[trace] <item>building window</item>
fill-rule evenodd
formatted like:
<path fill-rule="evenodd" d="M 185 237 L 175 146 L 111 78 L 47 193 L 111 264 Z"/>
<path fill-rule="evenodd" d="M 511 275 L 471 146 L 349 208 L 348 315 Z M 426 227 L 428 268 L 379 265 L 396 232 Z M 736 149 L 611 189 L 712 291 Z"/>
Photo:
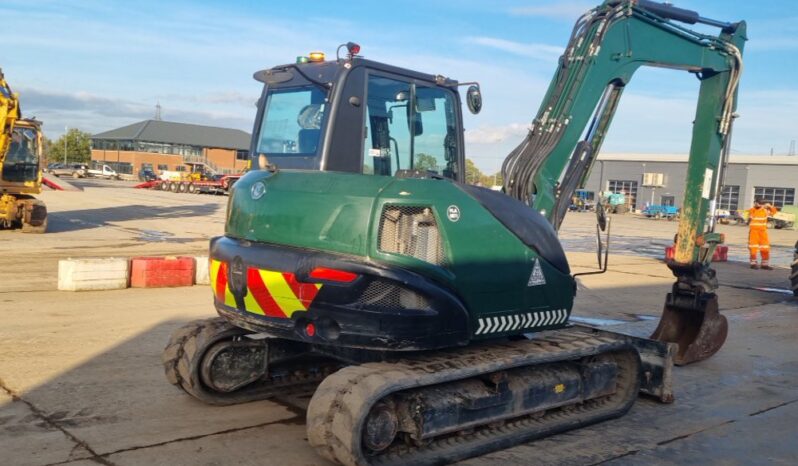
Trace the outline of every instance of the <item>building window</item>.
<path fill-rule="evenodd" d="M 182 165 L 177 165 L 179 166 L 176 166 L 175 170 L 179 172 L 183 172 L 186 171 L 186 166 Z"/>
<path fill-rule="evenodd" d="M 720 197 L 718 208 L 727 210 L 732 211 L 736 211 L 739 207 L 739 198 L 740 186 L 723 186 Z"/>
<path fill-rule="evenodd" d="M 151 163 L 141 163 L 141 170 L 152 170 L 153 168 Z"/>
<path fill-rule="evenodd" d="M 666 206 L 675 206 L 675 196 L 661 196 L 661 205 Z"/>
<path fill-rule="evenodd" d="M 245 161 L 249 160 L 249 151 L 245 150 L 237 150 L 236 153 L 236 160 L 240 160 Z"/>
<path fill-rule="evenodd" d="M 795 188 L 763 187 L 755 187 L 754 192 L 755 198 L 762 198 L 774 206 L 780 208 L 784 207 L 786 205 L 790 206 L 795 205 Z"/>
<path fill-rule="evenodd" d="M 189 145 L 168 143 L 160 143 L 141 141 L 136 141 L 132 146 L 134 150 L 145 152 L 164 154 L 187 156 L 201 156 L 203 151 L 202 147 Z"/>
<path fill-rule="evenodd" d="M 167 170 L 168 170 L 168 165 L 164 164 L 158 164 L 158 170 L 162 171 Z"/>
<path fill-rule="evenodd" d="M 131 163 L 123 162 L 105 162 L 108 166 L 119 174 L 127 174 L 129 175 L 133 173 L 133 166 Z"/>
<path fill-rule="evenodd" d="M 627 204 L 632 208 L 636 208 L 636 198 L 638 190 L 638 182 L 629 180 L 608 180 L 608 190 L 613 193 L 620 193 L 627 196 Z"/>

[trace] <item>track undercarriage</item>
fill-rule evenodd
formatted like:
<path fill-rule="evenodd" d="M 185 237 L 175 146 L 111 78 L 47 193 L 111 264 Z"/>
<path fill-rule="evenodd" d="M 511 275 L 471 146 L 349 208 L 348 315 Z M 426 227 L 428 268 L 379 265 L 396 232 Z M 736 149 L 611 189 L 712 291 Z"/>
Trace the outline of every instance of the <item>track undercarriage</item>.
<path fill-rule="evenodd" d="M 529 339 L 504 340 L 444 351 L 399 354 L 368 351 L 336 350 L 250 333 L 219 318 L 193 322 L 174 332 L 162 358 L 169 381 L 204 403 L 223 405 L 266 399 L 286 393 L 312 395 L 307 412 L 308 441 L 322 456 L 342 464 L 440 464 L 458 460 L 623 415 L 633 404 L 638 392 L 653 395 L 663 401 L 671 401 L 670 378 L 673 351 L 669 345 L 581 327 L 542 332 Z"/>
<path fill-rule="evenodd" d="M 47 213 L 45 204 L 40 200 L 36 199 L 32 196 L 24 194 L 9 194 L 5 193 L 0 195 L 0 228 L 15 228 L 20 227 L 24 233 L 45 233 L 47 226 Z"/>

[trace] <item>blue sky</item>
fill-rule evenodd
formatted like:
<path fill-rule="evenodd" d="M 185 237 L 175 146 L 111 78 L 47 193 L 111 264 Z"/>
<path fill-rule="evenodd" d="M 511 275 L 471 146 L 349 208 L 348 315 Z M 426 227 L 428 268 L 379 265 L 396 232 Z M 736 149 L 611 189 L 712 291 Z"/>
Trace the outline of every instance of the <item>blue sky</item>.
<path fill-rule="evenodd" d="M 295 57 L 317 49 L 333 56 L 337 45 L 350 40 L 361 43 L 363 56 L 465 81 L 481 81 L 485 103 L 481 115 L 466 117 L 467 155 L 488 173 L 497 170 L 503 158 L 523 137 L 536 112 L 576 17 L 599 1 L 427 1 L 261 2 L 62 0 L 58 1 L 4 0 L 0 5 L 1 66 L 11 86 L 20 93 L 25 114 L 43 119 L 48 137 L 59 137 L 66 125 L 95 133 L 152 117 L 159 101 L 165 120 L 233 127 L 251 131 L 260 85 L 252 79 L 253 71 L 293 61 Z M 759 2 L 736 0 L 674 1 L 677 6 L 698 10 L 702 16 L 729 21 L 747 20 L 750 40 L 747 44 L 732 154 L 786 154 L 798 131 L 798 2 L 787 0 Z M 692 75 L 668 70 L 642 69 L 628 86 L 604 147 L 605 152 L 678 153 L 687 151 L 699 82 Z"/>

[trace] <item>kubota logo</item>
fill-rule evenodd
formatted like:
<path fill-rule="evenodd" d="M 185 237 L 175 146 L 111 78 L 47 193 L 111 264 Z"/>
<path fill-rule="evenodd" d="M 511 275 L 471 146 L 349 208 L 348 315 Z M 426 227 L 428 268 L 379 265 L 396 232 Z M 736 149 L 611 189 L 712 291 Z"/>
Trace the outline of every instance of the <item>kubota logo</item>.
<path fill-rule="evenodd" d="M 447 216 L 449 220 L 453 222 L 457 222 L 460 218 L 461 213 L 460 212 L 460 208 L 455 205 L 450 205 L 447 209 Z"/>
<path fill-rule="evenodd" d="M 253 200 L 258 200 L 264 195 L 266 191 L 266 187 L 264 183 L 258 181 L 252 185 L 250 193 Z"/>

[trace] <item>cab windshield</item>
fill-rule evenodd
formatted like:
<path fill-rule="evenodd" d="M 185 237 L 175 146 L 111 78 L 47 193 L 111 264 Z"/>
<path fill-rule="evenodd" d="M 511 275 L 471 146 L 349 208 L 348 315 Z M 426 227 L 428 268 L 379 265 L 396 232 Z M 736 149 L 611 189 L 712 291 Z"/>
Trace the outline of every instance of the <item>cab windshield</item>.
<path fill-rule="evenodd" d="M 39 157 L 37 131 L 31 128 L 17 127 L 13 131 L 11 143 L 2 168 L 2 178 L 7 181 L 31 181 L 38 178 Z"/>
<path fill-rule="evenodd" d="M 321 130 L 326 110 L 325 93 L 316 86 L 269 90 L 266 96 L 266 104 L 260 129 L 257 152 L 272 156 L 311 156 L 316 155 L 321 135 Z"/>

